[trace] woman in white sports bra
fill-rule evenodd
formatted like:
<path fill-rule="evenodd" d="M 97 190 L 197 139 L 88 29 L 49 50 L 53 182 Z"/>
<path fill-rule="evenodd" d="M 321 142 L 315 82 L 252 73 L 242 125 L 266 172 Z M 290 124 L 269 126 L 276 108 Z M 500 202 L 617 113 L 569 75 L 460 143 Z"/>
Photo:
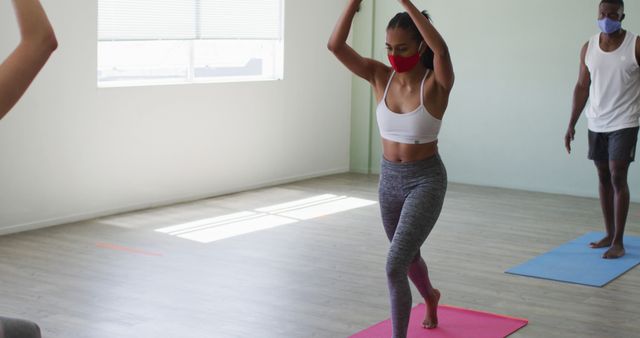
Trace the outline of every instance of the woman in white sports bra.
<path fill-rule="evenodd" d="M 420 249 L 439 217 L 447 187 L 446 171 L 438 152 L 438 136 L 454 80 L 454 73 L 447 45 L 430 21 L 426 12 L 420 12 L 410 0 L 397 0 L 407 12 L 399 13 L 388 23 L 386 42 L 391 67 L 372 59 L 364 58 L 346 43 L 353 20 L 362 0 L 347 0 L 347 7 L 337 23 L 328 45 L 329 50 L 353 73 L 371 83 L 379 104 L 376 112 L 383 145 L 383 152 L 379 188 L 379 197 L 382 220 L 387 235 L 391 243 L 387 259 L 386 268 L 391 307 L 391 315 L 394 338 L 404 338 L 407 334 L 412 303 L 409 279 L 413 282 L 424 299 L 427 309 L 422 327 L 429 329 L 438 327 L 437 308 L 441 293 L 431 285 L 426 264 L 420 255 Z"/>

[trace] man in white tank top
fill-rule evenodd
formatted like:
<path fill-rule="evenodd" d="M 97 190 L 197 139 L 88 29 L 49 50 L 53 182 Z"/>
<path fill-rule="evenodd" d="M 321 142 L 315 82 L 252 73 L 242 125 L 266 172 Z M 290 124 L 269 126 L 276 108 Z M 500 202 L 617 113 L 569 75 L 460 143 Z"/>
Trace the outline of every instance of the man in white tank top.
<path fill-rule="evenodd" d="M 589 134 L 589 159 L 594 161 L 599 177 L 599 194 L 607 235 L 599 241 L 590 244 L 592 248 L 609 247 L 602 258 L 619 258 L 625 254 L 623 240 L 624 230 L 629 207 L 629 190 L 627 182 L 627 174 L 629 166 L 634 159 L 639 126 L 640 108 L 640 40 L 635 34 L 622 29 L 622 22 L 625 17 L 623 0 L 602 0 L 599 6 L 598 24 L 602 32 L 591 38 L 582 48 L 579 78 L 574 92 L 572 113 L 565 139 L 566 151 L 571 152 L 570 144 L 575 135 L 575 126 L 583 110 L 588 118 Z"/>

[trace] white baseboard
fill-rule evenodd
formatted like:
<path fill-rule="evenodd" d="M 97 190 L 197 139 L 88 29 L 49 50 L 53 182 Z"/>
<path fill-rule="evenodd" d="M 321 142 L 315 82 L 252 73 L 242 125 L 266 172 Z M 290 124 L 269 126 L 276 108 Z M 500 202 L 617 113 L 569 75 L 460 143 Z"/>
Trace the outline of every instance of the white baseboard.
<path fill-rule="evenodd" d="M 114 215 L 141 210 L 160 207 L 189 202 L 235 193 L 295 182 L 303 180 L 349 172 L 349 167 L 341 168 L 317 172 L 303 175 L 295 176 L 267 181 L 226 190 L 216 191 L 207 194 L 184 196 L 165 200 L 161 200 L 127 206 L 119 208 L 104 210 L 98 210 L 89 212 L 43 220 L 36 221 L 22 224 L 0 227 L 0 235 L 4 235 L 21 232 L 28 231 L 70 223 L 74 223 Z"/>

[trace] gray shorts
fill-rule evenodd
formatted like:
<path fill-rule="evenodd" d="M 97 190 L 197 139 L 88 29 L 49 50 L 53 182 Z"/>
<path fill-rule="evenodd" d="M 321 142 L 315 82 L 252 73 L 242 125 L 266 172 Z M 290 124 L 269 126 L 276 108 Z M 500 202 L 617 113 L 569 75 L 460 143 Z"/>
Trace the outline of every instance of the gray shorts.
<path fill-rule="evenodd" d="M 633 127 L 610 132 L 600 133 L 589 130 L 588 136 L 589 142 L 589 149 L 588 158 L 597 162 L 606 161 L 626 161 L 633 162 L 635 158 L 635 154 L 638 134 L 640 127 Z"/>

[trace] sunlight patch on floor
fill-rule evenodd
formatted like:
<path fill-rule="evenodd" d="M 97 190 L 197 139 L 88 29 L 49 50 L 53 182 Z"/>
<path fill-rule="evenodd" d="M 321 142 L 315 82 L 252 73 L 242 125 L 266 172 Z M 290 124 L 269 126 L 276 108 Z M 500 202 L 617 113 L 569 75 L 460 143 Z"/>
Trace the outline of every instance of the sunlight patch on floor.
<path fill-rule="evenodd" d="M 224 239 L 269 229 L 302 221 L 351 210 L 376 204 L 377 202 L 358 198 L 328 194 L 324 194 L 312 197 L 260 208 L 250 211 L 244 211 L 221 216 L 198 220 L 156 229 L 159 232 L 202 243 L 209 243 Z"/>

